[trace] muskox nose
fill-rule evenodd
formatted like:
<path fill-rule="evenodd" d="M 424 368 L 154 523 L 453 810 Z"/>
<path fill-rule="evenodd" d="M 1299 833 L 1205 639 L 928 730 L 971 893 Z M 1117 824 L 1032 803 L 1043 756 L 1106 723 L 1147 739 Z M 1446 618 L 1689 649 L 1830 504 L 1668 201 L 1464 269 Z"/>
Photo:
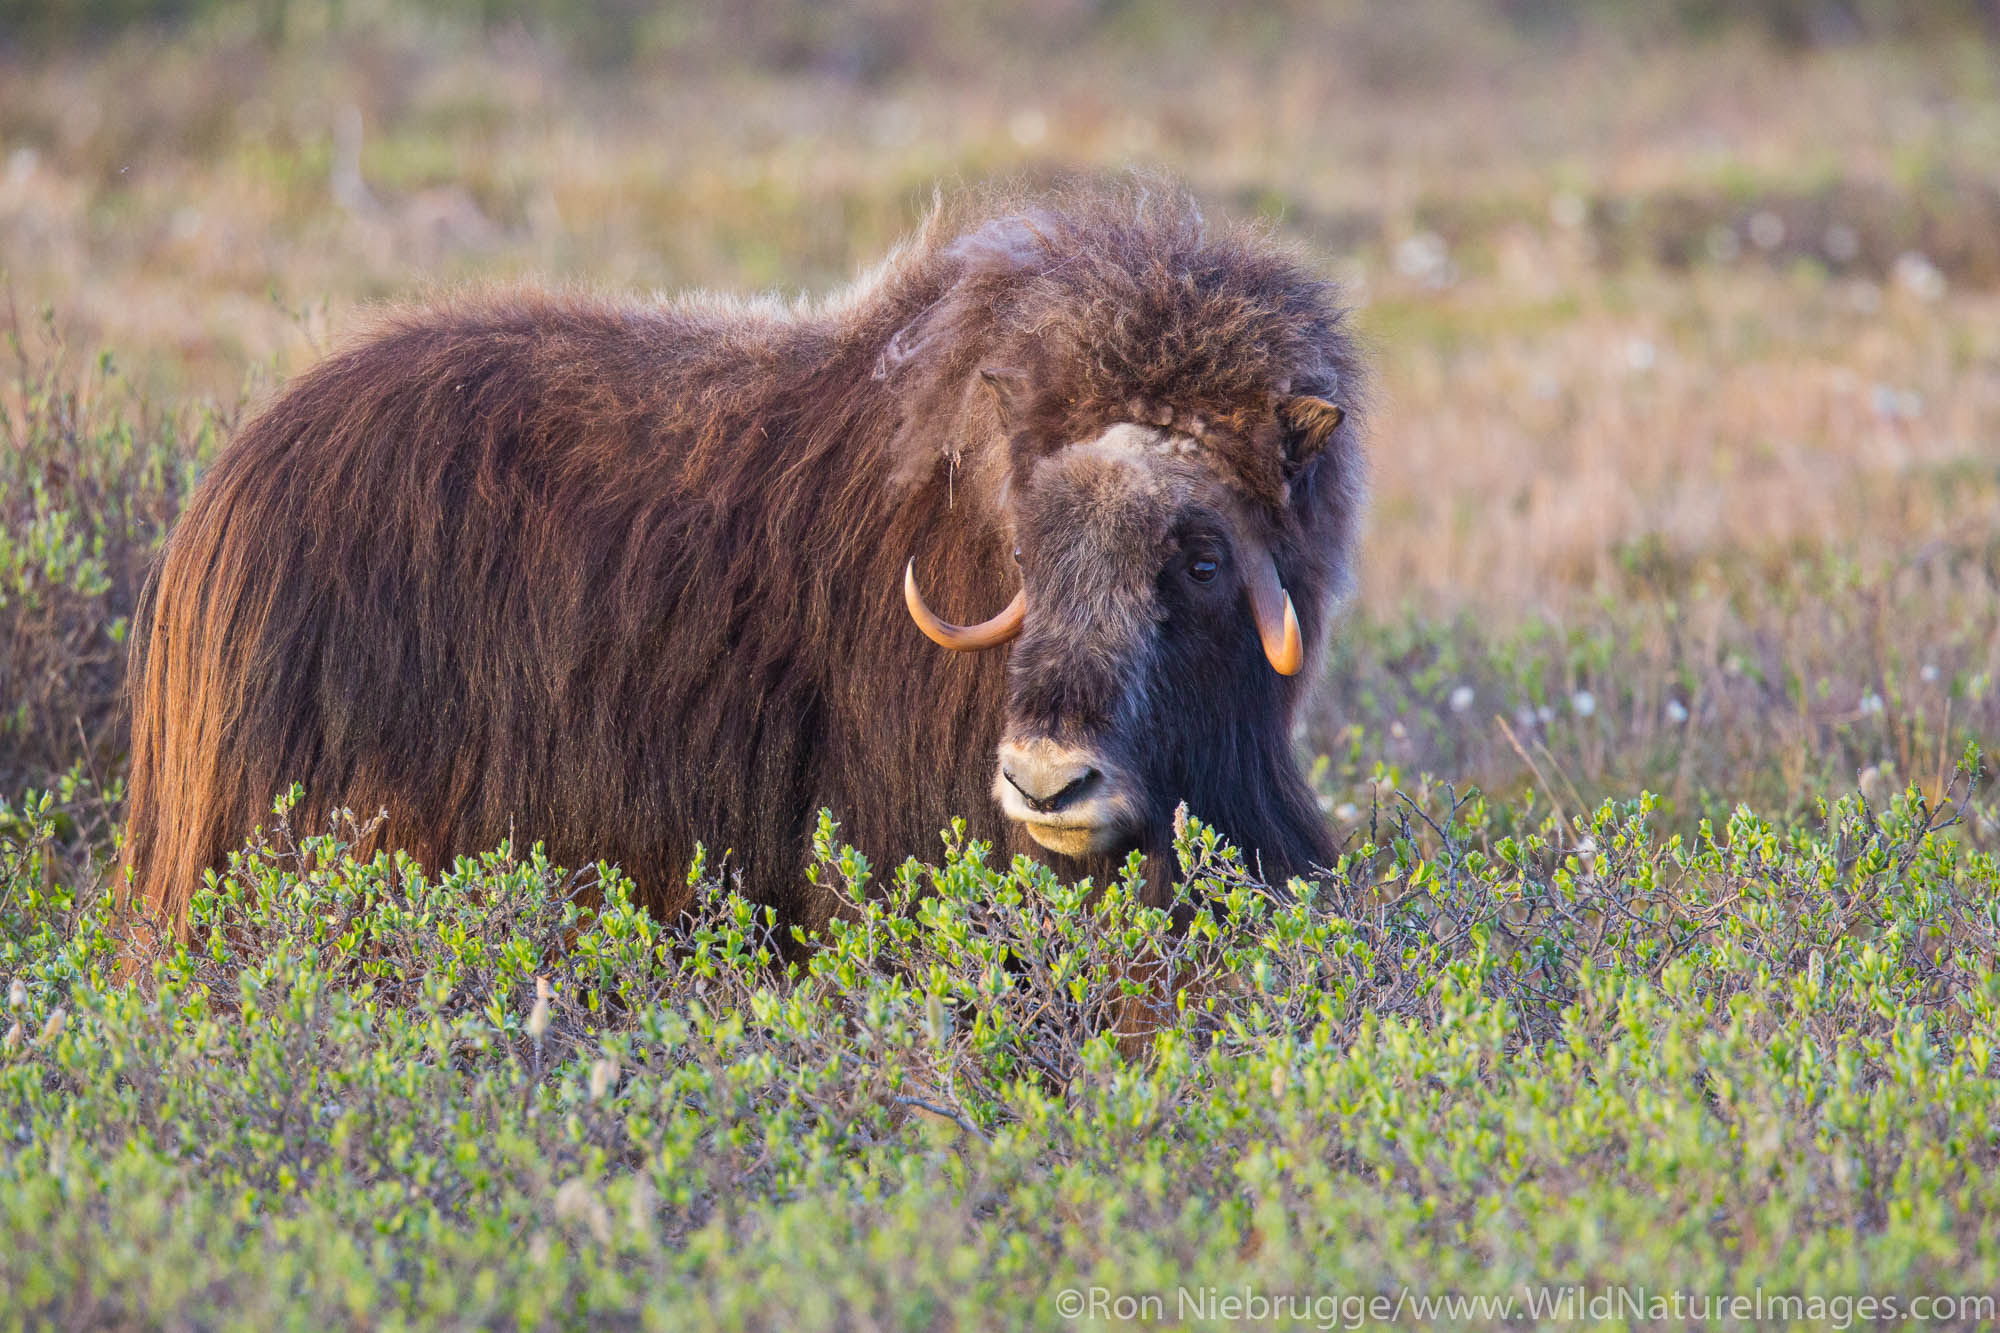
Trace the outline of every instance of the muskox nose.
<path fill-rule="evenodd" d="M 999 751 L 1001 775 L 1031 810 L 1043 814 L 1055 814 L 1089 795 L 1101 782 L 1102 774 L 1089 753 L 1046 742 L 1023 743 L 1003 742 Z"/>

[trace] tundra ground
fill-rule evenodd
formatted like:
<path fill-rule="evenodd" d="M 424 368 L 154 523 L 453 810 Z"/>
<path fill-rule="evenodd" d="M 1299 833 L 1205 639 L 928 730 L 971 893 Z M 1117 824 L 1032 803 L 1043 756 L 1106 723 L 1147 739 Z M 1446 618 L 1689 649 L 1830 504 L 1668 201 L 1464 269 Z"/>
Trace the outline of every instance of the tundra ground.
<path fill-rule="evenodd" d="M 1762 31 L 1503 19 L 1440 0 L 1375 14 L 1261 5 L 1209 22 L 1144 4 L 1093 15 L 1047 0 L 1030 32 L 968 10 L 662 12 L 631 32 L 288 6 L 214 9 L 180 29 L 69 42 L 54 28 L 0 47 L 0 248 L 13 342 L 0 413 L 0 975 L 12 989 L 0 1049 L 0 1320 L 11 1324 L 869 1326 L 1203 1324 L 1205 1291 L 1294 1300 L 1266 1323 L 1565 1323 L 1564 1293 L 1620 1293 L 1609 1323 L 1681 1325 L 1650 1299 L 1816 1298 L 1708 1321 L 1973 1326 L 1996 1314 L 1956 1300 L 1998 1290 L 2000 789 L 1972 751 L 2000 737 L 2000 69 L 1977 30 L 1915 22 L 1848 44 L 1788 46 Z M 664 927 L 620 908 L 614 871 L 541 866 L 525 848 L 415 876 L 340 856 L 349 829 L 280 821 L 202 910 L 198 946 L 121 980 L 105 927 L 120 791 L 124 633 L 146 561 L 233 421 L 391 298 L 486 279 L 820 293 L 880 256 L 943 184 L 1133 164 L 1177 171 L 1218 211 L 1266 217 L 1345 283 L 1378 367 L 1364 571 L 1302 744 L 1348 855 L 1321 884 L 1274 900 L 1191 827 L 1183 870 L 1213 905 L 1165 961 L 1146 913 L 941 842 L 929 868 L 861 867 L 829 826 L 811 873 L 860 896 L 931 891 L 921 911 L 867 915 L 792 977 L 759 966 L 760 925 L 716 883 L 700 921 Z M 1166 965 L 1184 988 L 1145 1062 L 1119 1055 L 1131 976 Z M 581 882 L 611 887 L 602 913 L 565 902 Z"/>

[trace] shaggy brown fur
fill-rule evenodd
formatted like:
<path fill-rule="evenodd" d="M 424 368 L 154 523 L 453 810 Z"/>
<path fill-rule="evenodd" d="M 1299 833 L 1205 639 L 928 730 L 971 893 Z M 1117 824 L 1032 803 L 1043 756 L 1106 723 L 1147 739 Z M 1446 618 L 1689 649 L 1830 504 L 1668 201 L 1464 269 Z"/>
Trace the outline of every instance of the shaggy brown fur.
<path fill-rule="evenodd" d="M 726 850 L 752 896 L 809 928 L 827 915 L 801 873 L 811 822 L 824 806 L 877 862 L 932 851 L 951 816 L 1005 847 L 1036 851 L 988 794 L 1002 732 L 1088 741 L 1116 759 L 1134 817 L 1119 846 L 1159 856 L 1181 798 L 1278 874 L 1307 870 L 1331 850 L 1288 736 L 1304 680 L 1267 667 L 1234 577 L 1194 601 L 1181 569 L 1197 547 L 1224 564 L 1268 548 L 1313 646 L 1347 574 L 1360 490 L 1357 359 L 1332 290 L 1261 234 L 1208 227 L 1182 193 L 1130 183 L 942 207 L 879 271 L 847 294 L 796 309 L 695 298 L 663 305 L 540 296 L 483 297 L 405 315 L 299 378 L 226 450 L 173 533 L 135 632 L 129 891 L 178 924 L 196 887 L 298 781 L 306 812 L 386 810 L 382 839 L 432 866 L 514 835 L 563 863 L 617 862 L 658 912 L 679 910 L 694 842 Z M 930 602 L 943 616 L 978 620 L 1027 585 L 1028 629 L 1011 649 L 954 655 L 920 637 L 898 596 L 904 562 L 914 555 Z M 1160 459 L 1071 447 L 1134 420 L 1162 426 Z M 1070 873 L 1106 873 L 1108 860 L 1052 858 Z"/>

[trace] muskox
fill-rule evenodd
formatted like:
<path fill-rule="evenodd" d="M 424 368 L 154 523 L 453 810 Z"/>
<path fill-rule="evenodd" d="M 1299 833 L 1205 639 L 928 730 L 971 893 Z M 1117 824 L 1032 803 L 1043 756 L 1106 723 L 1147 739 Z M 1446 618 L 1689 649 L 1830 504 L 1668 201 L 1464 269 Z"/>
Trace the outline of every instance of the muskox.
<path fill-rule="evenodd" d="M 1262 231 L 1208 225 L 1184 192 L 1133 181 L 942 205 L 885 264 L 822 302 L 630 301 L 566 295 L 478 295 L 403 314 L 293 381 L 221 454 L 172 533 L 135 624 L 127 892 L 178 925 L 196 888 L 298 783 L 305 811 L 383 812 L 375 838 L 434 866 L 512 838 L 564 864 L 617 863 L 655 912 L 679 912 L 697 840 L 726 857 L 748 896 L 809 929 L 832 910 L 802 871 L 819 809 L 880 864 L 937 851 L 939 830 L 962 815 L 975 836 L 1102 880 L 1137 848 L 1156 892 L 1168 881 L 1172 819 L 1179 802 L 1237 843 L 1268 878 L 1309 871 L 1331 855 L 1330 835 L 1294 756 L 1292 729 L 1335 598 L 1348 580 L 1362 486 L 1358 353 L 1334 288 Z"/>

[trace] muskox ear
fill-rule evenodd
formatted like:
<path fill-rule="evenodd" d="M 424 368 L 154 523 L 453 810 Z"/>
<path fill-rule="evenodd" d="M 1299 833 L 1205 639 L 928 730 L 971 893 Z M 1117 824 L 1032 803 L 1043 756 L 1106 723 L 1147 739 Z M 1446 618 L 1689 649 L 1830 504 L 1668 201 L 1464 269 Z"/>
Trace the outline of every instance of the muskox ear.
<path fill-rule="evenodd" d="M 1285 431 L 1286 473 L 1292 475 L 1303 469 L 1322 451 L 1344 419 L 1344 409 L 1335 403 L 1313 395 L 1297 395 L 1281 400 L 1278 409 L 1278 418 Z"/>
<path fill-rule="evenodd" d="M 982 384 L 992 397 L 1003 430 L 1011 433 L 1016 430 L 1027 420 L 1032 396 L 1029 375 L 1019 369 L 996 367 L 984 367 L 979 373 Z"/>

